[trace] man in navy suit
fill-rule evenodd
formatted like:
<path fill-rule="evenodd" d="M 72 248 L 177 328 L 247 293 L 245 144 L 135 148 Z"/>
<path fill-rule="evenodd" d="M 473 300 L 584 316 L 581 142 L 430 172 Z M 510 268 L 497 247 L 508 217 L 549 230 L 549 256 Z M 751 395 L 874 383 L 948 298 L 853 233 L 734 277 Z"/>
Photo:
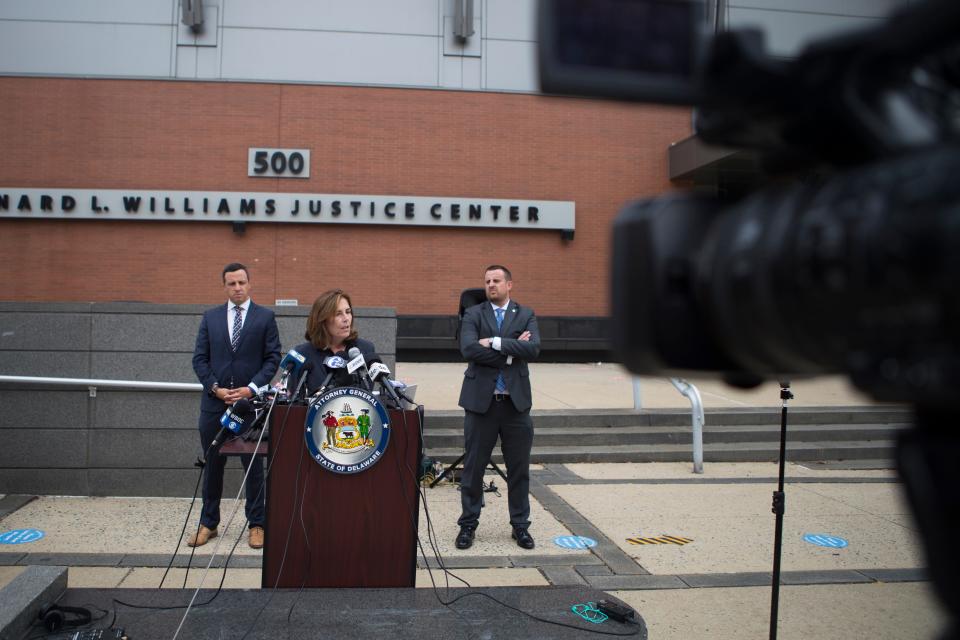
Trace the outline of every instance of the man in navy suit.
<path fill-rule="evenodd" d="M 533 426 L 530 414 L 532 398 L 527 361 L 539 356 L 540 338 L 534 311 L 511 300 L 512 278 L 510 271 L 502 265 L 491 265 L 484 274 L 487 301 L 469 308 L 464 312 L 460 336 L 460 351 L 468 363 L 458 403 L 464 409 L 465 453 L 461 489 L 462 512 L 458 522 L 460 530 L 455 542 L 458 549 L 466 549 L 472 545 L 482 506 L 483 476 L 499 435 L 507 473 L 509 514 L 513 537 L 521 548 L 532 549 L 536 545 L 529 531 L 529 468 L 533 437 Z"/>
<path fill-rule="evenodd" d="M 259 387 L 269 383 L 277 369 L 280 358 L 279 332 L 273 311 L 253 303 L 250 298 L 250 283 L 248 269 L 240 263 L 232 263 L 223 268 L 222 279 L 228 302 L 205 312 L 200 324 L 193 359 L 193 368 L 203 387 L 199 425 L 201 445 L 206 457 L 203 482 L 203 505 L 199 529 L 187 541 L 188 546 L 201 546 L 217 535 L 226 458 L 215 451 L 208 451 L 221 426 L 220 419 L 226 408 L 242 398 L 252 398 Z M 261 549 L 264 543 L 265 495 L 263 464 L 261 458 L 251 455 L 241 455 L 244 470 L 249 469 L 245 487 L 246 497 L 245 510 L 249 528 L 249 546 Z"/>

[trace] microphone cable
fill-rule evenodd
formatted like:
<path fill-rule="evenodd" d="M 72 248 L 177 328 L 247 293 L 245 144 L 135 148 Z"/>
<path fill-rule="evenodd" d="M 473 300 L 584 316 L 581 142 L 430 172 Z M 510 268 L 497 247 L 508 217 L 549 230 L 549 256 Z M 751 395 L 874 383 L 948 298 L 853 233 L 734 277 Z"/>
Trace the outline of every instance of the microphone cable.
<path fill-rule="evenodd" d="M 448 569 L 445 564 L 430 514 L 425 490 L 419 482 L 416 472 L 412 469 L 407 461 L 406 449 L 399 458 L 395 457 L 395 463 L 400 481 L 401 488 L 408 506 L 408 512 L 412 523 L 417 532 L 417 546 L 424 559 L 425 567 L 431 582 L 432 589 L 437 600 L 456 616 L 466 623 L 468 622 L 461 613 L 447 604 L 441 596 L 426 552 L 419 531 L 419 523 L 414 520 L 413 506 L 406 491 L 405 484 L 402 480 L 404 468 L 410 477 L 412 484 L 416 486 L 424 508 L 424 514 L 427 525 L 427 542 L 433 552 L 433 556 L 444 575 L 447 590 L 449 590 L 451 577 L 469 588 L 472 587 L 468 582 Z M 417 431 L 419 435 L 420 449 L 419 453 L 422 458 L 423 442 L 424 406 L 410 402 L 416 407 L 417 419 Z M 409 432 L 406 410 L 400 409 L 405 434 Z M 401 457 L 403 461 L 403 468 L 401 468 Z M 405 437 L 404 442 L 409 444 Z"/>
<path fill-rule="evenodd" d="M 266 609 L 279 589 L 278 584 L 285 567 L 297 510 L 292 509 L 286 529 L 287 532 L 277 576 L 277 582 L 268 587 L 271 593 L 240 640 L 244 640 L 255 627 L 262 614 Z M 300 495 L 300 521 L 306 543 L 308 562 L 312 555 L 312 549 L 303 518 L 303 509 L 306 502 L 306 495 L 309 484 L 309 477 L 311 469 L 307 469 L 307 477 L 303 479 L 303 472 L 302 465 L 304 457 L 302 449 L 297 464 L 293 495 Z M 307 577 L 305 572 L 296 596 L 287 613 L 288 622 L 298 599 L 304 588 Z M 281 424 L 280 431 L 275 442 L 279 442 L 285 430 L 290 411 L 287 411 Z M 277 452 L 275 449 L 268 465 L 268 470 L 273 466 Z M 301 489 L 301 479 L 305 480 Z"/>
<path fill-rule="evenodd" d="M 277 590 L 276 585 L 273 586 L 266 603 L 261 607 L 248 629 L 244 634 L 243 638 L 246 638 L 250 631 L 254 628 L 262 613 L 270 603 Z M 263 492 L 267 479 L 270 475 L 276 456 L 277 451 L 273 451 L 264 474 L 264 483 L 260 486 L 257 497 L 259 499 L 260 492 Z M 205 603 L 200 604 L 209 604 L 219 593 L 225 580 L 226 570 L 230 558 L 237 545 L 242 537 L 242 533 L 238 537 L 224 567 L 225 571 L 217 591 L 211 599 Z M 284 413 L 275 442 L 279 442 L 285 431 L 290 414 L 289 410 Z M 277 399 L 275 395 L 263 424 L 270 425 L 270 419 L 272 411 Z M 282 557 L 280 573 L 285 562 L 288 546 L 289 548 L 289 532 Z M 299 486 L 300 474 L 300 468 L 298 463 L 297 482 Z M 292 520 L 293 514 L 291 514 L 291 520 L 288 529 L 292 528 Z M 258 440 L 257 447 L 259 447 L 260 440 Z M 300 378 L 305 379 L 305 374 Z M 263 432 L 260 433 L 262 439 Z M 238 497 L 238 506 L 239 504 L 239 495 Z"/>
<path fill-rule="evenodd" d="M 186 608 L 179 624 L 171 640 L 176 640 L 201 590 L 222 543 L 222 538 L 216 545 L 205 568 L 198 585 Z M 256 454 L 263 439 L 264 431 L 262 430 L 253 448 L 253 454 L 250 463 L 247 467 L 236 498 L 234 508 L 230 515 L 224 528 L 228 529 L 239 509 L 241 496 L 256 458 Z M 266 421 L 268 425 L 277 400 L 276 394 L 267 409 Z M 211 600 L 218 595 L 225 579 L 230 557 L 227 557 L 220 585 Z M 231 557 L 244 532 L 241 532 L 230 553 Z M 191 563 L 193 554 L 191 553 Z"/>
<path fill-rule="evenodd" d="M 230 560 L 233 556 L 242 536 L 242 533 L 234 543 L 230 551 L 224 564 L 223 574 L 215 592 L 207 601 L 195 604 L 196 592 L 188 605 L 181 605 L 165 606 L 161 607 L 152 605 L 139 605 L 116 599 L 112 599 L 114 604 L 136 609 L 163 610 L 173 610 L 187 608 L 187 614 L 192 606 L 204 606 L 213 602 L 222 590 Z M 213 442 L 204 453 L 203 459 L 198 460 L 196 464 L 200 470 L 194 492 L 177 544 L 174 551 L 171 556 L 157 589 L 162 589 L 167 576 L 175 561 L 194 507 L 202 478 L 203 470 L 207 459 L 213 446 Z M 191 550 L 184 576 L 183 588 L 185 589 L 192 564 L 195 556 L 196 548 L 191 546 Z M 207 572 L 213 561 L 214 560 L 221 541 L 218 541 L 207 567 Z M 267 410 L 267 415 L 268 419 L 276 401 L 275 396 Z M 228 521 L 227 528 L 238 510 L 236 506 Z M 249 465 L 242 484 L 241 485 L 241 490 L 245 483 L 249 474 Z M 205 572 L 197 591 L 201 588 L 206 575 Z M 114 619 L 116 616 L 116 610 L 114 610 Z M 180 622 L 182 627 L 183 621 Z M 259 439 L 257 445 L 259 447 Z"/>
<path fill-rule="evenodd" d="M 212 449 L 216 443 L 216 436 L 204 452 L 202 458 L 199 458 L 195 464 L 200 470 L 195 488 L 181 532 L 175 549 L 171 556 L 157 589 L 162 589 L 164 582 L 172 567 L 175 560 L 181 544 L 195 504 L 203 476 L 203 470 Z M 185 572 L 183 589 L 185 588 L 188 577 L 189 569 L 195 554 L 195 547 L 191 547 L 191 552 L 188 561 L 187 571 Z M 198 521 L 198 530 L 200 525 Z"/>
<path fill-rule="evenodd" d="M 517 607 L 484 592 L 476 590 L 461 594 L 449 600 L 445 600 L 441 597 L 428 561 L 420 540 L 418 527 L 418 545 L 424 557 L 426 568 L 431 581 L 433 591 L 438 602 L 463 620 L 463 615 L 451 606 L 458 601 L 469 596 L 482 596 L 506 608 L 519 613 L 533 620 L 544 623 L 600 635 L 620 637 L 630 637 L 638 635 L 640 628 L 638 624 L 631 633 L 619 633 L 603 631 L 543 618 Z M 427 522 L 428 538 L 431 547 L 434 551 L 436 559 L 447 580 L 446 589 L 450 589 L 449 578 L 452 577 L 461 582 L 468 588 L 475 589 L 467 581 L 447 569 L 443 562 L 442 555 L 438 549 L 426 499 L 426 495 L 423 487 L 417 483 L 424 507 L 425 518 Z M 417 410 L 421 447 L 423 442 L 423 405 L 416 405 Z M 416 482 L 416 474 L 408 464 L 404 463 L 408 473 Z M 406 411 L 402 412 L 404 428 L 406 431 L 407 427 Z M 413 519 L 412 508 L 408 498 L 408 505 Z M 396 460 L 399 472 L 399 461 Z"/>
<path fill-rule="evenodd" d="M 287 528 L 287 535 L 277 576 L 278 581 L 285 565 L 294 527 L 294 518 L 299 516 L 300 527 L 306 542 L 307 559 L 305 564 L 310 565 L 313 551 L 311 540 L 304 516 L 311 476 L 314 471 L 314 465 L 308 466 L 305 477 L 302 466 L 304 454 L 301 449 L 295 476 L 294 495 L 299 495 L 300 501 L 298 509 L 292 509 Z M 270 587 L 271 593 L 266 602 L 259 610 L 256 617 L 241 639 L 246 638 L 255 626 L 260 617 L 272 600 L 274 594 L 279 590 L 277 583 Z M 308 575 L 304 573 L 301 583 L 287 611 L 287 618 L 288 622 L 304 589 Z M 412 520 L 412 507 L 407 490 L 403 488 L 405 500 Z M 417 541 L 421 552 L 426 557 L 419 535 Z M 415 481 L 415 473 L 407 466 L 411 476 Z M 402 470 L 398 467 L 398 476 L 402 478 Z M 422 405 L 418 412 L 418 418 L 422 410 Z M 404 414 L 404 422 L 406 430 L 406 418 Z M 437 545 L 431 544 L 435 551 Z M 395 464 L 400 464 L 395 458 Z"/>
<path fill-rule="evenodd" d="M 255 463 L 256 455 L 256 451 L 258 450 L 264 434 L 264 430 L 261 430 L 260 435 L 254 447 L 251 461 L 246 470 L 242 481 L 240 485 L 240 491 L 243 491 L 249 476 L 250 468 Z M 230 553 L 227 557 L 224 568 L 224 575 L 221 580 L 220 587 L 222 587 L 227 568 L 242 534 L 242 532 L 231 549 Z M 191 552 L 184 578 L 183 588 L 186 588 L 189 573 L 195 553 L 196 547 L 191 547 Z M 264 423 L 268 424 L 278 397 L 275 394 L 265 412 L 266 415 Z M 225 529 L 228 528 L 239 509 L 240 492 L 238 492 L 233 511 L 229 517 Z M 207 569 L 209 569 L 212 562 L 216 555 L 221 543 L 219 540 L 215 547 L 209 563 Z M 255 500 L 259 500 L 266 481 L 266 471 L 264 477 L 264 481 L 259 488 Z M 196 498 L 196 492 L 195 490 L 194 503 Z M 255 419 L 253 425 L 258 421 Z M 201 579 L 201 587 L 202 585 L 203 579 Z M 177 549 L 179 549 L 179 543 Z"/>
<path fill-rule="evenodd" d="M 470 588 L 468 582 L 447 569 L 444 560 L 440 551 L 437 537 L 430 514 L 426 493 L 420 484 L 416 473 L 408 464 L 406 454 L 402 458 L 407 472 L 413 481 L 414 486 L 417 486 L 427 525 L 427 540 L 440 569 L 443 571 L 449 589 L 449 578 L 452 577 Z M 423 430 L 423 418 L 424 406 L 416 404 L 417 426 L 422 457 Z M 424 559 L 431 582 L 436 591 L 436 586 L 430 566 L 428 557 L 423 547 L 419 534 L 419 523 L 415 523 L 418 533 L 418 546 Z M 405 432 L 409 430 L 406 411 L 401 410 L 401 414 Z M 412 516 L 412 506 L 405 492 L 405 496 Z M 400 460 L 394 460 L 398 466 L 398 471 L 402 476 L 403 470 L 399 468 Z M 401 483 L 402 488 L 405 483 Z"/>
<path fill-rule="evenodd" d="M 162 589 L 165 580 L 174 563 L 175 560 L 191 517 L 192 511 L 195 505 L 203 475 L 204 462 L 198 459 L 196 464 L 199 468 L 199 472 L 193 496 L 192 496 L 188 512 L 184 520 L 180 535 L 174 551 L 171 555 L 170 559 L 157 588 Z M 191 548 L 191 554 L 190 559 L 192 562 L 193 552 L 193 548 Z"/>
<path fill-rule="evenodd" d="M 302 492 L 299 488 L 301 484 L 303 455 L 302 450 L 298 460 L 297 469 L 295 474 L 294 495 L 300 494 L 301 526 L 305 529 L 302 518 L 302 511 L 305 500 L 308 483 L 304 482 Z M 287 534 L 284 544 L 280 565 L 276 578 L 279 580 L 285 566 L 293 529 L 293 522 L 297 512 L 291 509 L 291 515 L 286 528 Z M 242 638 L 246 638 L 255 626 L 263 612 L 270 603 L 278 589 L 277 582 L 272 586 L 268 586 L 271 592 L 266 601 L 259 611 Z M 285 430 L 290 413 L 289 409 L 285 414 L 274 442 L 279 442 Z M 278 452 L 275 448 L 270 457 L 265 478 L 268 477 Z M 308 557 L 312 550 L 309 545 L 309 536 L 305 534 L 307 545 Z M 291 614 L 296 601 L 294 601 L 288 614 L 288 619 Z M 305 574 L 300 590 L 304 587 L 306 579 Z M 301 377 L 301 382 L 305 380 L 306 371 Z M 308 399 L 307 405 L 308 409 L 312 404 Z"/>

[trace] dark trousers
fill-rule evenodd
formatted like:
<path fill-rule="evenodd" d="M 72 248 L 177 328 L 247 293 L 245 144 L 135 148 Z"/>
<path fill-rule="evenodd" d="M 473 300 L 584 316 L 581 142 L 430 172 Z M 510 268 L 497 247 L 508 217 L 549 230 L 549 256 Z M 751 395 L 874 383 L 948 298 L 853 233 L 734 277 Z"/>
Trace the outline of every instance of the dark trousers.
<path fill-rule="evenodd" d="M 465 451 L 464 466 L 461 482 L 461 497 L 462 513 L 458 521 L 459 526 L 476 527 L 479 521 L 482 503 L 483 477 L 494 447 L 499 436 L 507 474 L 509 515 L 512 527 L 529 527 L 529 467 L 533 438 L 533 426 L 529 411 L 517 411 L 508 397 L 500 401 L 494 400 L 485 415 L 465 410 L 464 428 L 465 434 Z"/>
<path fill-rule="evenodd" d="M 220 501 L 222 496 L 224 472 L 227 456 L 223 456 L 218 453 L 208 452 L 203 476 L 201 524 L 212 529 L 217 527 L 220 521 Z M 240 455 L 245 472 L 252 463 L 245 487 L 246 499 L 245 508 L 246 518 L 250 526 L 264 526 L 265 518 L 265 490 L 263 464 L 261 458 L 251 455 Z M 221 413 L 201 412 L 199 420 L 199 426 L 201 445 L 205 454 L 221 428 L 220 421 Z"/>

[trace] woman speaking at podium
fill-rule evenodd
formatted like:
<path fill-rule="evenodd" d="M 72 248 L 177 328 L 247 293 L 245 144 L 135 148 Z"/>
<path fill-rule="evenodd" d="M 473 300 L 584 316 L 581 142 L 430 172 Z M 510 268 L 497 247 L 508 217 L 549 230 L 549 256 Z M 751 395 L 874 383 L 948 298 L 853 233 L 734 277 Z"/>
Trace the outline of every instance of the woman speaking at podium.
<path fill-rule="evenodd" d="M 327 386 L 353 386 L 369 389 L 371 385 L 366 373 L 368 367 L 374 360 L 381 361 L 372 342 L 359 338 L 353 324 L 352 303 L 349 295 L 341 289 L 334 289 L 322 293 L 313 304 L 307 320 L 305 337 L 309 341 L 294 348 L 314 365 L 306 380 L 307 395 L 313 395 L 333 373 Z M 359 350 L 366 364 L 352 374 L 347 373 L 346 363 L 351 360 L 350 351 L 353 347 Z M 330 367 L 332 356 L 342 357 L 340 366 Z"/>

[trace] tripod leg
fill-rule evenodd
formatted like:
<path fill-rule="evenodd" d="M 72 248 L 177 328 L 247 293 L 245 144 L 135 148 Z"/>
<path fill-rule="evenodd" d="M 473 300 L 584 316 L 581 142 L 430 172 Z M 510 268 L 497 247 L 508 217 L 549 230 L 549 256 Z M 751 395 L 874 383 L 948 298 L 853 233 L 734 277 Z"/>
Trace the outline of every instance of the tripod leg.
<path fill-rule="evenodd" d="M 497 464 L 491 461 L 489 466 L 506 482 L 507 478 L 506 474 L 501 470 Z"/>
<path fill-rule="evenodd" d="M 463 462 L 465 455 L 465 453 L 459 457 L 440 474 L 429 486 L 432 488 L 437 484 Z"/>
<path fill-rule="evenodd" d="M 783 518 L 785 510 L 784 480 L 785 470 L 788 400 L 793 399 L 789 381 L 781 381 L 780 397 L 782 401 L 779 459 L 778 490 L 773 492 L 773 503 L 772 510 L 775 515 L 775 528 L 771 602 L 770 623 L 769 640 L 776 640 L 777 634 L 782 545 Z"/>

